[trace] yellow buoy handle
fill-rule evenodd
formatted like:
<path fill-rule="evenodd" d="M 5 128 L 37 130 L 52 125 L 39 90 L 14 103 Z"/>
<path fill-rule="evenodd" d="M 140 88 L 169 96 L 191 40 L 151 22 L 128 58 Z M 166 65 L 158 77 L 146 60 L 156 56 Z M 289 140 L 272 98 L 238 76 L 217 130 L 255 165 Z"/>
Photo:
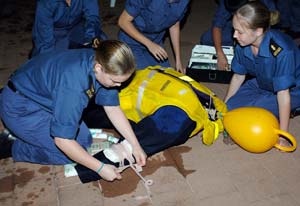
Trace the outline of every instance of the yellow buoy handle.
<path fill-rule="evenodd" d="M 277 134 L 286 139 L 291 143 L 291 146 L 283 146 L 278 143 L 275 144 L 274 147 L 282 151 L 288 152 L 292 152 L 296 149 L 297 145 L 297 142 L 295 138 L 289 133 L 285 131 L 279 129 L 275 129 L 276 134 Z"/>

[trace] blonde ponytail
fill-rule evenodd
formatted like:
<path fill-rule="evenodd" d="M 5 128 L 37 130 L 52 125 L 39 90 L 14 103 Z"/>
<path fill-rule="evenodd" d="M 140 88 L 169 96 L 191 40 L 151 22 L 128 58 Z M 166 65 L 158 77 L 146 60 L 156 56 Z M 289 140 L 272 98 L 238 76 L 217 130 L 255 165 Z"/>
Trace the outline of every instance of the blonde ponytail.
<path fill-rule="evenodd" d="M 280 20 L 280 12 L 276 10 L 275 11 L 271 11 L 270 14 L 270 26 L 276 25 Z"/>

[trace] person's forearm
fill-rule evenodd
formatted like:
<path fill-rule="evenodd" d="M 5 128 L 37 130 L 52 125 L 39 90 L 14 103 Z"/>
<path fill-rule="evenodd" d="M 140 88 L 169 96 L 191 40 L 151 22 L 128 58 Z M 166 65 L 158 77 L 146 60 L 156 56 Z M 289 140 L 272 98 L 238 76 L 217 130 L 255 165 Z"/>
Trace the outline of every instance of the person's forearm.
<path fill-rule="evenodd" d="M 277 97 L 279 113 L 279 117 L 280 127 L 281 130 L 288 131 L 289 127 L 290 112 L 291 108 L 290 99 L 290 95 L 288 90 L 286 90 L 278 92 Z"/>
<path fill-rule="evenodd" d="M 35 50 L 36 50 L 38 54 L 47 52 L 51 51 L 55 49 L 55 42 L 54 27 L 54 23 L 53 12 L 51 9 L 44 7 L 43 3 L 38 1 L 35 16 L 35 20 L 33 26 L 33 39 Z"/>
<path fill-rule="evenodd" d="M 245 79 L 245 76 L 243 75 L 234 74 L 232 77 L 231 81 L 228 88 L 227 93 L 224 99 L 225 104 L 231 96 L 232 97 L 235 94 L 242 84 Z"/>
<path fill-rule="evenodd" d="M 212 36 L 214 44 L 214 46 L 216 50 L 216 54 L 220 53 L 221 51 L 223 54 L 222 45 L 222 31 L 221 29 L 217 27 L 213 27 L 212 30 Z"/>
<path fill-rule="evenodd" d="M 132 146 L 134 146 L 139 145 L 138 141 L 136 137 L 128 120 L 123 112 L 120 107 L 116 106 L 105 106 L 104 109 L 108 117 L 114 126 L 123 137 L 129 141 Z"/>
<path fill-rule="evenodd" d="M 148 47 L 149 44 L 151 44 L 151 40 L 150 40 L 144 36 L 141 32 L 139 32 L 133 24 L 132 22 L 133 18 L 128 14 L 126 10 L 124 10 L 119 18 L 118 23 L 119 27 L 130 36 L 134 39 L 147 47 Z"/>
<path fill-rule="evenodd" d="M 102 27 L 100 15 L 100 12 L 97 0 L 91 0 L 87 1 L 84 1 L 83 6 L 83 14 L 85 21 L 85 27 L 84 25 L 85 31 L 85 38 L 83 42 L 87 43 L 91 43 L 94 38 L 101 38 Z"/>
<path fill-rule="evenodd" d="M 180 23 L 179 21 L 174 24 L 174 25 L 170 27 L 169 31 L 172 44 L 173 48 L 175 54 L 176 62 L 178 61 L 181 62 L 181 58 L 180 43 Z"/>
<path fill-rule="evenodd" d="M 101 166 L 101 162 L 92 156 L 86 151 L 82 147 L 82 146 L 78 144 L 75 140 L 66 139 L 58 137 L 55 137 L 54 140 L 56 145 L 71 159 L 76 162 L 85 166 L 90 169 L 95 171 Z"/>

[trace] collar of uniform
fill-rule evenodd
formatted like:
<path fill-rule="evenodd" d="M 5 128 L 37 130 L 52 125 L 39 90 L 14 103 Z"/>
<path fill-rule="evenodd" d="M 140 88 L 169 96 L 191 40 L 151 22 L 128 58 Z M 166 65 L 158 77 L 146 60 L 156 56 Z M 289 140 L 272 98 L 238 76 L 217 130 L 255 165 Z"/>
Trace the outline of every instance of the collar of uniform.
<path fill-rule="evenodd" d="M 93 55 L 89 57 L 89 63 L 88 67 L 90 68 L 90 76 L 91 82 L 90 80 L 89 84 L 92 84 L 94 89 L 95 94 L 101 86 L 99 82 L 96 79 L 95 73 L 94 71 L 95 59 L 95 55 Z M 91 88 L 91 85 L 90 86 Z"/>
<path fill-rule="evenodd" d="M 269 49 L 270 36 L 269 31 L 267 31 L 264 36 L 259 48 L 259 51 L 257 56 L 264 57 L 270 57 L 271 55 Z M 244 54 L 246 57 L 250 59 L 254 59 L 254 56 L 251 49 L 251 48 L 250 44 L 249 46 L 246 46 L 244 50 Z"/>
<path fill-rule="evenodd" d="M 261 56 L 266 57 L 270 57 L 271 55 L 269 47 L 271 36 L 271 34 L 269 30 L 265 32 L 262 42 L 261 42 L 258 55 Z"/>

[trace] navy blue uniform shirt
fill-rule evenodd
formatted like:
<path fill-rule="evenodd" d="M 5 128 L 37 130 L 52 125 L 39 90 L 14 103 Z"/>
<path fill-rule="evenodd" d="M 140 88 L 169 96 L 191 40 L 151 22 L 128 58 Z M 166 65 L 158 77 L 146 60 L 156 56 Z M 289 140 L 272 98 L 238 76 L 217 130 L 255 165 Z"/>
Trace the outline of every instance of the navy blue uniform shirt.
<path fill-rule="evenodd" d="M 88 92 L 93 87 L 95 91 L 97 104 L 113 106 L 119 105 L 118 91 L 114 89 L 105 88 L 96 80 L 93 69 L 94 65 L 94 51 L 91 49 L 81 49 L 77 50 L 69 50 L 61 52 L 52 52 L 41 55 L 30 60 L 15 72 L 11 79 L 16 88 L 20 93 L 40 106 L 44 109 L 52 113 L 53 117 L 51 123 L 51 135 L 66 138 L 72 139 L 76 137 L 76 133 L 78 129 L 83 109 L 87 106 L 89 99 Z"/>
<path fill-rule="evenodd" d="M 235 50 L 235 54 L 232 63 L 232 69 L 235 73 L 242 74 L 249 74 L 256 77 L 259 87 L 272 92 L 276 92 L 290 88 L 294 86 L 300 86 L 300 51 L 290 37 L 278 31 L 274 30 L 269 30 L 265 35 L 259 48 L 259 52 L 255 57 L 253 54 L 250 46 L 242 47 L 238 45 Z"/>
<path fill-rule="evenodd" d="M 170 3 L 166 0 L 127 0 L 125 6 L 125 10 L 134 18 L 133 23 L 136 28 L 148 38 L 155 43 L 162 44 L 163 40 L 166 30 L 177 22 L 182 20 L 187 10 L 187 6 L 190 0 L 181 0 L 175 3 Z M 145 47 L 124 32 L 120 30 L 119 39 L 127 43 L 128 44 L 132 44 L 138 46 Z"/>

